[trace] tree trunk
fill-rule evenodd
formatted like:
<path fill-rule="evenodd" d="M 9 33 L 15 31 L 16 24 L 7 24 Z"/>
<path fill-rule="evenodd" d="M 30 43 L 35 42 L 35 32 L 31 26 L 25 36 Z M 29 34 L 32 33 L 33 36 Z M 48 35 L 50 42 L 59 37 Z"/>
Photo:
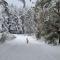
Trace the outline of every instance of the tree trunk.
<path fill-rule="evenodd" d="M 60 43 L 60 33 L 59 35 L 59 45 Z"/>
<path fill-rule="evenodd" d="M 59 43 L 60 45 L 60 31 L 58 31 L 58 33 Z"/>
<path fill-rule="evenodd" d="M 24 25 L 22 28 L 22 32 L 24 35 Z"/>

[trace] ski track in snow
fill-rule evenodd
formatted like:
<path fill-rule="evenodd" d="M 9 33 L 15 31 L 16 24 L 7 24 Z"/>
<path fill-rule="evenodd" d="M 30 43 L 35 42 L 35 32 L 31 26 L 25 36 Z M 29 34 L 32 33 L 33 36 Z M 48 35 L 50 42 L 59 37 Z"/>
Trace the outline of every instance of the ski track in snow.
<path fill-rule="evenodd" d="M 50 46 L 44 43 L 45 42 L 40 42 L 35 39 L 34 37 L 25 35 L 15 35 L 17 38 L 13 40 L 9 41 L 6 41 L 4 44 L 0 45 L 0 60 L 60 60 L 60 46 Z M 29 41 L 28 45 L 26 39 L 27 37 Z"/>

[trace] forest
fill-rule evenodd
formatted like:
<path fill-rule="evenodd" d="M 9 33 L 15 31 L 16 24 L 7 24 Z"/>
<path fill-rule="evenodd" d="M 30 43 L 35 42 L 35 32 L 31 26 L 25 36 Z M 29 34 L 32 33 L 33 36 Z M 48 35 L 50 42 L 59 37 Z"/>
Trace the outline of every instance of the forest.
<path fill-rule="evenodd" d="M 0 60 L 60 60 L 60 0 L 0 0 Z"/>
<path fill-rule="evenodd" d="M 1 40 L 5 41 L 5 38 L 6 34 L 30 34 L 28 35 L 34 34 L 36 36 L 37 40 L 41 39 L 42 36 L 45 40 L 45 42 L 48 42 L 48 44 L 56 44 L 54 45 L 60 44 L 60 1 L 58 0 L 36 0 L 35 5 L 30 7 L 31 8 L 27 7 L 26 6 L 26 1 L 24 0 L 18 0 L 21 1 L 23 3 L 23 7 L 22 8 L 18 8 L 17 10 L 16 5 L 15 7 L 12 3 L 10 6 L 6 0 L 0 0 L 0 42 Z M 33 2 L 32 2 L 33 4 L 35 3 Z M 30 1 L 31 3 L 31 0 Z"/>

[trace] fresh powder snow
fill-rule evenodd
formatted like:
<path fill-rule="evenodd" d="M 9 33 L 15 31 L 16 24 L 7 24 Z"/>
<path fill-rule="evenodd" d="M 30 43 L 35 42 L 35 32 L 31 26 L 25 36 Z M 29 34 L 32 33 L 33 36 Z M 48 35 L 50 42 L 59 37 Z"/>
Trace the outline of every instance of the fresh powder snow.
<path fill-rule="evenodd" d="M 0 60 L 60 60 L 60 46 L 50 46 L 41 41 L 42 42 L 38 42 L 35 37 L 31 36 L 23 35 L 15 35 L 16 37 L 16 39 L 8 41 L 7 40 L 4 44 L 0 45 Z M 29 41 L 27 45 L 27 42 L 26 37 Z"/>

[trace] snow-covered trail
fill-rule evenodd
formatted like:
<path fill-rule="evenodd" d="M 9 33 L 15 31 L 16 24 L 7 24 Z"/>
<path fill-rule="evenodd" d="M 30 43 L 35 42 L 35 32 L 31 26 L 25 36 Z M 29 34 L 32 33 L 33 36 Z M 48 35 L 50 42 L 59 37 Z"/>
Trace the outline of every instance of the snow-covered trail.
<path fill-rule="evenodd" d="M 27 36 L 21 35 L 17 36 L 16 34 L 17 38 L 14 40 L 12 40 L 7 42 L 0 46 L 0 60 L 60 60 L 60 47 L 58 46 L 52 47 L 47 45 L 43 43 L 38 44 L 40 43 L 38 42 L 33 38 L 30 36 L 29 37 Z M 26 38 L 28 37 L 29 41 L 29 44 L 26 44 Z"/>
<path fill-rule="evenodd" d="M 34 36 L 22 35 L 24 34 L 20 35 L 15 35 L 16 37 L 17 38 L 11 41 L 7 41 L 7 43 L 16 44 L 25 44 L 26 46 L 27 42 L 27 37 L 29 42 L 27 43 L 30 44 L 41 44 L 41 43 L 37 41 L 35 37 Z M 43 43 L 43 42 L 42 41 L 42 43 Z"/>

